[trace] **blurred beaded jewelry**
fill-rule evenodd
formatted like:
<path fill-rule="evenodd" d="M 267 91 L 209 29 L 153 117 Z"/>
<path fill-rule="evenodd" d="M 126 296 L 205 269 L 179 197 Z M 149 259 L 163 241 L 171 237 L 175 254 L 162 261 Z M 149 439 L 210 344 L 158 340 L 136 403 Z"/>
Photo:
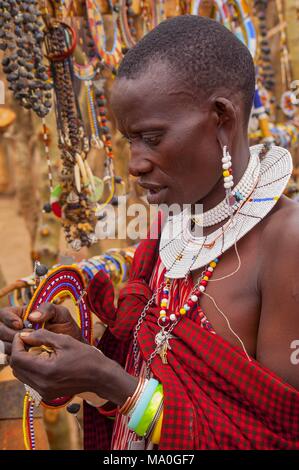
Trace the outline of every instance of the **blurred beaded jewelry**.
<path fill-rule="evenodd" d="M 26 109 L 31 109 L 40 117 L 45 117 L 48 113 L 51 107 L 51 91 L 52 86 L 49 80 L 47 69 L 43 64 L 43 58 L 42 45 L 44 37 L 42 30 L 43 24 L 40 20 L 41 14 L 38 9 L 38 4 L 36 0 L 9 0 L 0 2 L 0 49 L 4 51 L 4 56 L 2 60 L 3 69 L 7 76 L 8 88 L 13 91 L 15 99 Z"/>
<path fill-rule="evenodd" d="M 98 55 L 106 65 L 114 70 L 116 68 L 122 57 L 122 53 L 121 38 L 117 22 L 117 13 L 114 8 L 111 0 L 108 0 L 109 8 L 113 18 L 113 32 L 114 30 L 113 44 L 110 50 L 107 49 L 105 29 L 104 28 L 104 21 L 99 7 L 95 0 L 86 0 L 86 7 L 89 24 L 92 36 Z"/>
<path fill-rule="evenodd" d="M 94 231 L 96 221 L 95 212 L 95 205 L 89 197 L 92 191 L 92 176 L 86 160 L 89 149 L 89 142 L 84 130 L 82 117 L 73 82 L 74 71 L 70 57 L 76 46 L 76 36 L 74 31 L 71 27 L 55 20 L 54 24 L 49 24 L 46 38 L 47 55 L 51 64 L 51 70 L 55 87 L 57 127 L 63 167 L 61 174 L 61 192 L 58 197 L 62 210 L 63 217 L 62 221 L 67 241 L 77 251 L 83 246 L 89 246 L 97 240 Z"/>

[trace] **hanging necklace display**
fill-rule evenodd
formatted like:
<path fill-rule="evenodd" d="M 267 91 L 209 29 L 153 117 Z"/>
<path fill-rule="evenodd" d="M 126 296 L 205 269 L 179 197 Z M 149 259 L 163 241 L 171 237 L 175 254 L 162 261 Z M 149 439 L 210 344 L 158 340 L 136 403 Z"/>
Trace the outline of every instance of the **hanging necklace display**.
<path fill-rule="evenodd" d="M 75 60 L 76 48 L 72 59 L 74 70 L 74 74 L 77 79 L 84 83 L 86 92 L 85 94 L 86 98 L 88 119 L 91 133 L 90 142 L 91 146 L 99 149 L 103 148 L 103 144 L 100 138 L 94 101 L 94 89 L 93 82 L 100 72 L 100 60 L 96 53 L 95 46 L 89 27 L 85 2 L 82 2 L 82 11 L 79 12 L 71 10 L 72 14 L 69 18 L 70 23 L 74 29 L 76 29 L 79 38 L 80 54 L 83 58 L 84 63 L 79 63 Z"/>
<path fill-rule="evenodd" d="M 40 117 L 45 117 L 48 113 L 51 107 L 51 91 L 52 87 L 47 73 L 47 69 L 43 63 L 43 58 L 42 45 L 44 37 L 42 30 L 43 24 L 40 20 L 41 14 L 38 8 L 38 1 L 32 0 L 30 3 L 24 0 L 11 0 L 0 2 L 0 49 L 4 52 L 4 56 L 2 60 L 3 70 L 6 74 L 8 83 L 8 87 L 13 93 L 16 100 L 26 109 L 31 109 Z"/>
<path fill-rule="evenodd" d="M 245 44 L 246 44 L 254 60 L 256 54 L 257 44 L 257 40 L 255 28 L 253 23 L 249 14 L 250 11 L 249 6 L 247 1 L 243 0 L 235 0 L 232 4 L 233 8 L 232 19 L 237 19 L 237 25 L 233 31 L 238 37 L 237 30 L 240 34 L 240 40 Z"/>
<path fill-rule="evenodd" d="M 89 21 L 86 19 L 88 15 L 86 2 L 82 3 L 82 19 L 80 33 L 81 38 L 82 32 L 87 33 L 83 35 L 82 46 L 87 46 L 87 53 L 93 62 L 97 61 L 97 67 L 91 67 L 91 63 L 85 66 L 78 66 L 78 64 L 74 64 L 76 78 L 84 82 L 86 92 L 88 120 L 91 133 L 90 142 L 91 146 L 99 150 L 104 148 L 106 157 L 105 164 L 105 173 L 103 179 L 96 177 L 92 177 L 92 193 L 90 197 L 92 201 L 98 203 L 96 212 L 98 217 L 103 209 L 115 197 L 116 189 L 115 183 L 123 183 L 122 179 L 114 176 L 114 169 L 112 143 L 106 115 L 107 113 L 105 104 L 106 102 L 103 89 L 104 84 L 101 75 L 102 68 L 96 50 L 92 34 L 89 28 Z M 105 186 L 108 186 L 108 194 L 102 202 L 102 197 L 104 193 Z M 89 166 L 87 171 L 91 173 Z M 76 22 L 78 25 L 78 16 Z"/>
<path fill-rule="evenodd" d="M 91 32 L 96 49 L 99 56 L 108 68 L 116 69 L 122 57 L 122 49 L 121 38 L 118 26 L 117 17 L 117 13 L 114 8 L 111 0 L 108 1 L 109 6 L 113 19 L 113 44 L 110 50 L 107 49 L 107 42 L 103 19 L 100 8 L 95 0 L 86 0 L 86 5 L 87 15 Z"/>
<path fill-rule="evenodd" d="M 154 1 L 156 0 L 151 0 L 149 1 L 150 9 L 150 19 L 147 31 L 146 30 L 144 34 L 145 34 L 155 27 L 159 24 L 166 19 L 165 2 L 164 0 Z"/>
<path fill-rule="evenodd" d="M 184 277 L 192 265 L 191 271 L 206 265 L 212 260 L 226 251 L 245 235 L 261 220 L 265 217 L 274 206 L 286 187 L 292 171 L 292 159 L 290 153 L 283 148 L 274 146 L 269 151 L 266 156 L 261 159 L 259 176 L 256 185 L 251 194 L 242 204 L 233 218 L 228 220 L 225 225 L 205 237 L 195 237 L 190 229 L 190 220 L 192 216 L 188 208 L 169 219 L 163 229 L 160 244 L 160 256 L 163 263 L 166 267 L 170 278 L 179 278 Z M 263 145 L 256 145 L 250 149 L 251 154 L 257 155 L 263 151 Z M 173 261 L 183 249 L 183 255 L 172 269 Z"/>
<path fill-rule="evenodd" d="M 134 11 L 132 8 L 132 0 L 120 0 L 119 24 L 123 40 L 127 48 L 132 48 L 136 44 L 137 40 L 136 33 L 136 29 L 134 26 Z M 147 23 L 149 21 L 147 15 L 146 19 Z"/>
<path fill-rule="evenodd" d="M 220 22 L 229 29 L 245 44 L 246 44 L 251 53 L 253 58 L 255 57 L 257 44 L 256 33 L 253 23 L 249 14 L 250 11 L 249 6 L 247 1 L 243 0 L 228 1 L 224 0 L 215 0 L 211 9 L 211 17 L 215 17 L 216 20 Z M 201 4 L 201 0 L 192 0 L 191 5 L 191 13 L 196 15 L 200 14 Z"/>
<path fill-rule="evenodd" d="M 86 5 L 84 0 L 82 0 L 81 9 L 82 10 L 78 11 L 75 9 L 77 2 L 73 0 L 69 7 L 68 23 L 76 30 L 78 39 L 79 38 L 77 46 L 80 46 L 80 55 L 84 57 L 79 63 L 76 59 L 76 48 L 72 58 L 75 76 L 80 80 L 85 81 L 93 80 L 96 75 L 100 65 L 100 59 L 97 55 L 94 42 L 90 31 L 87 16 Z"/>
<path fill-rule="evenodd" d="M 281 24 L 280 33 L 280 54 L 281 74 L 282 84 L 284 91 L 281 96 L 280 102 L 280 106 L 283 112 L 288 119 L 292 119 L 295 115 L 296 111 L 296 107 L 299 103 L 295 94 L 291 89 L 292 77 L 290 61 L 288 48 L 287 43 L 287 37 L 285 27 L 282 25 L 285 25 L 285 17 L 284 19 L 282 0 L 276 0 L 276 5 L 278 16 L 280 26 Z"/>
<path fill-rule="evenodd" d="M 268 33 L 266 19 L 267 0 L 262 0 L 260 1 L 255 1 L 254 3 L 255 13 L 257 17 L 258 23 L 257 27 L 260 39 L 259 44 L 259 48 L 258 52 L 257 63 L 258 77 L 262 84 L 265 89 L 270 92 L 271 98 L 273 102 L 274 98 L 273 91 L 275 86 L 274 73 L 271 63 L 270 52 L 271 54 L 270 46 L 268 38 Z"/>
<path fill-rule="evenodd" d="M 164 20 L 166 19 L 165 2 L 164 0 L 157 1 L 153 0 L 141 0 L 141 11 L 140 18 L 142 21 L 142 35 L 146 34 L 152 29 Z M 136 35 L 137 33 L 134 22 L 135 20 L 135 13 L 132 7 L 132 0 L 120 0 L 119 24 L 122 37 L 127 48 L 131 48 L 136 44 L 138 39 Z"/>
<path fill-rule="evenodd" d="M 78 250 L 83 246 L 89 246 L 97 240 L 94 231 L 96 222 L 95 211 L 95 205 L 89 198 L 92 191 L 92 180 L 86 160 L 89 149 L 89 143 L 84 130 L 80 109 L 74 87 L 74 73 L 70 56 L 76 47 L 76 38 L 75 31 L 68 25 L 56 20 L 47 23 L 47 29 L 45 40 L 47 55 L 51 65 L 51 70 L 54 82 L 56 113 L 59 143 L 63 167 L 61 174 L 61 193 L 58 198 L 62 209 L 62 221 L 67 242 L 71 245 L 73 249 Z"/>
<path fill-rule="evenodd" d="M 68 297 L 72 301 L 75 306 L 79 325 L 81 329 L 82 336 L 89 344 L 91 343 L 92 323 L 91 315 L 84 300 L 85 290 L 85 282 L 80 270 L 74 266 L 58 266 L 50 271 L 41 281 L 35 291 L 31 300 L 26 309 L 23 321 L 26 322 L 30 313 L 38 309 L 41 304 L 47 302 L 54 302 L 59 299 Z M 51 401 L 44 401 L 40 395 L 30 387 L 25 385 L 26 392 L 24 400 L 23 415 L 23 431 L 25 447 L 28 450 L 35 450 L 35 442 L 33 420 L 34 409 L 41 404 L 47 407 L 57 408 L 65 405 L 73 398 L 69 397 L 61 397 Z M 45 346 L 41 346 L 40 352 L 50 354 L 54 353 L 51 349 Z"/>
<path fill-rule="evenodd" d="M 104 83 L 100 79 L 96 84 L 94 95 L 96 109 L 97 119 L 100 129 L 100 135 L 103 143 L 106 156 L 105 165 L 104 176 L 103 180 L 106 186 L 108 186 L 108 194 L 104 202 L 99 205 L 97 209 L 97 216 L 101 216 L 103 209 L 111 202 L 115 199 L 116 203 L 116 184 L 124 185 L 122 178 L 115 175 L 114 164 L 114 155 L 112 145 L 112 135 L 108 123 L 107 114 L 106 99 L 104 89 Z"/>

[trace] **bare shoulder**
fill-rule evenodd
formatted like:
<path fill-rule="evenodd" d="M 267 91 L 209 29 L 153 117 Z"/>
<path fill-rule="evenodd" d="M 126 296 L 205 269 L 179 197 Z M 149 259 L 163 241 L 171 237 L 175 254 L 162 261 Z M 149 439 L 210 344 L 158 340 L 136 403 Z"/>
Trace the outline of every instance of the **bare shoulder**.
<path fill-rule="evenodd" d="M 298 255 L 299 245 L 299 203 L 296 202 L 284 196 L 282 196 L 275 207 L 264 221 L 261 228 L 260 238 L 261 248 L 261 253 L 268 258 L 275 255 L 278 256 L 282 254 L 290 255 L 293 251 L 294 255 Z"/>
<path fill-rule="evenodd" d="M 299 336 L 299 251 L 299 204 L 282 196 L 275 208 L 261 224 L 258 240 L 259 252 L 261 256 L 259 275 L 259 283 L 261 299 L 261 311 L 259 323 L 256 357 L 258 361 L 280 376 L 288 383 L 299 389 L 299 380 L 298 365 L 291 362 L 292 344 Z"/>

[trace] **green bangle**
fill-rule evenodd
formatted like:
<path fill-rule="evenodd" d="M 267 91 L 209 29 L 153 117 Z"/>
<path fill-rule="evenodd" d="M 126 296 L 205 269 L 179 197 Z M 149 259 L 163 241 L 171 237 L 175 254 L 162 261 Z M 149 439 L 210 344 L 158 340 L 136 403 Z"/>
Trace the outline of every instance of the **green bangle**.
<path fill-rule="evenodd" d="M 163 385 L 159 384 L 156 389 L 142 417 L 135 430 L 135 433 L 143 438 L 145 436 L 152 422 L 155 417 L 158 410 L 163 399 Z"/>

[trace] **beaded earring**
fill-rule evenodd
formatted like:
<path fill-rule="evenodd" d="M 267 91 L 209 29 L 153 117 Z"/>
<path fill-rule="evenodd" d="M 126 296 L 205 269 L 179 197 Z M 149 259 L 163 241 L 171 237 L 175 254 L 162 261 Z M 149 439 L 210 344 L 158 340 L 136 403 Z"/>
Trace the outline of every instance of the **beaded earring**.
<path fill-rule="evenodd" d="M 232 172 L 232 165 L 231 156 L 228 150 L 226 144 L 223 148 L 223 152 L 222 165 L 223 173 L 224 185 L 226 196 L 226 201 L 228 206 L 230 210 L 230 215 L 232 215 L 231 200 L 232 202 L 232 188 L 234 185 L 233 177 Z"/>

